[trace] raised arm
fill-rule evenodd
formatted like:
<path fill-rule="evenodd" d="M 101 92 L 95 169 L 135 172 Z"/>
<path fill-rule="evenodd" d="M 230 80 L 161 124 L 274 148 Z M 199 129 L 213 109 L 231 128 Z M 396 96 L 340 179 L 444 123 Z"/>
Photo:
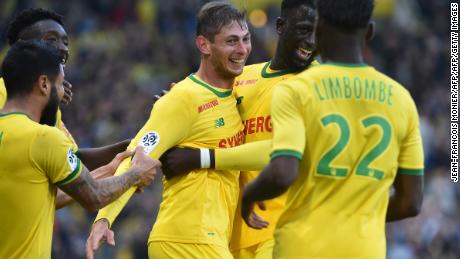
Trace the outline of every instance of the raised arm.
<path fill-rule="evenodd" d="M 129 149 L 134 145 L 141 144 L 144 148 L 144 152 L 154 159 L 158 158 L 168 149 L 179 144 L 184 140 L 188 133 L 191 123 L 194 119 L 195 113 L 191 114 L 195 109 L 190 108 L 188 104 L 184 101 L 182 96 L 178 95 L 172 91 L 157 101 L 152 111 L 149 119 L 133 140 L 131 144 L 128 148 Z M 120 212 L 126 204 L 136 189 L 132 188 L 125 193 L 118 199 L 99 211 L 87 242 L 86 250 L 87 252 L 87 258 L 92 258 L 94 252 L 98 247 L 102 241 L 107 240 L 110 232 L 109 228 Z M 125 159 L 121 164 L 115 175 L 118 175 L 130 163 Z M 109 244 L 114 244 L 110 241 Z"/>

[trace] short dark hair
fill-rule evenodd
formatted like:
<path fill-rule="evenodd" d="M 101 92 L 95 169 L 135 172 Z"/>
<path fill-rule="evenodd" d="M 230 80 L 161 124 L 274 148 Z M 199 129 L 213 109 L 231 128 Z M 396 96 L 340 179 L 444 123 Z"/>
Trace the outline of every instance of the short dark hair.
<path fill-rule="evenodd" d="M 358 29 L 366 28 L 371 18 L 374 6 L 374 0 L 319 0 L 317 3 L 317 7 L 319 18 L 328 24 L 332 25 L 339 28 L 351 31 Z"/>
<path fill-rule="evenodd" d="M 286 17 L 288 14 L 290 10 L 296 9 L 301 6 L 304 5 L 309 6 L 307 7 L 315 8 L 316 6 L 316 1 L 314 0 L 283 0 L 281 4 L 281 16 Z"/>
<path fill-rule="evenodd" d="M 28 94 L 32 91 L 34 82 L 42 75 L 47 75 L 49 79 L 54 81 L 60 72 L 60 65 L 62 62 L 62 58 L 57 48 L 46 42 L 38 40 L 28 40 L 26 41 L 20 40 L 12 45 L 2 63 L 1 70 L 7 92 L 9 97 L 14 97 Z"/>
<path fill-rule="evenodd" d="M 35 23 L 39 21 L 46 20 L 53 20 L 63 26 L 63 17 L 55 12 L 47 10 L 40 8 L 29 8 L 17 14 L 9 24 L 7 29 L 7 33 L 8 43 L 11 45 L 18 41 L 20 32 L 24 29 Z"/>
<path fill-rule="evenodd" d="M 202 6 L 198 14 L 197 19 L 197 29 L 196 34 L 197 36 L 201 35 L 213 42 L 215 35 L 219 33 L 223 26 L 229 25 L 236 20 L 241 27 L 245 22 L 246 17 L 245 12 L 238 11 L 235 7 L 228 3 L 220 1 L 212 1 Z"/>

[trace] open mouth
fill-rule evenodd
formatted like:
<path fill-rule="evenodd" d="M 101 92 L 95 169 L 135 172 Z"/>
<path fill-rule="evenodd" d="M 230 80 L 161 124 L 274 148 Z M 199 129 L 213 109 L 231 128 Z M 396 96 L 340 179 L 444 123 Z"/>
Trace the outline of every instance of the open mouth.
<path fill-rule="evenodd" d="M 306 61 L 311 58 L 311 57 L 313 53 L 313 51 L 303 48 L 300 47 L 296 49 L 296 54 L 302 59 Z"/>
<path fill-rule="evenodd" d="M 230 62 L 231 62 L 238 65 L 243 65 L 243 67 L 245 63 L 245 59 L 243 58 L 239 59 L 235 58 L 230 58 Z"/>

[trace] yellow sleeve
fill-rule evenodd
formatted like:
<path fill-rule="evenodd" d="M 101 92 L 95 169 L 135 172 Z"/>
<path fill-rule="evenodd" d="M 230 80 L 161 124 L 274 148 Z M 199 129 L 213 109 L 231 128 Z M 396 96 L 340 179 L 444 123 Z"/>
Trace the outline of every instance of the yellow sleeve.
<path fill-rule="evenodd" d="M 75 151 L 72 144 L 68 140 L 60 131 L 52 127 L 43 127 L 32 142 L 30 150 L 30 156 L 35 165 L 45 173 L 52 183 L 62 186 L 71 182 L 79 176 L 82 170 L 80 159 L 75 155 Z"/>
<path fill-rule="evenodd" d="M 176 94 L 172 91 L 163 97 L 156 103 L 151 112 L 149 119 L 143 127 L 137 134 L 128 147 L 131 151 L 138 145 L 144 146 L 144 152 L 154 159 L 158 159 L 164 152 L 182 142 L 186 138 L 194 120 L 194 114 L 190 111 L 194 111 L 181 95 Z M 116 200 L 99 211 L 96 217 L 95 221 L 104 218 L 108 220 L 111 225 L 137 188 L 133 187 Z M 115 174 L 119 175 L 127 171 L 130 165 L 131 158 L 126 158 L 120 165 Z"/>
<path fill-rule="evenodd" d="M 4 78 L 0 78 L 0 109 L 2 109 L 6 102 L 7 96 L 7 94 L 5 86 L 3 79 Z"/>
<path fill-rule="evenodd" d="M 294 156 L 300 160 L 303 155 L 305 144 L 305 137 L 306 139 L 304 120 L 302 114 L 302 106 L 297 92 L 287 84 L 282 84 L 275 87 L 273 94 L 271 110 L 273 125 L 273 144 L 271 156 L 271 159 L 281 155 L 289 155 Z"/>
<path fill-rule="evenodd" d="M 419 126 L 419 118 L 417 110 L 415 104 L 411 98 L 408 112 L 409 116 L 409 125 L 407 133 L 401 145 L 400 151 L 398 159 L 398 173 L 410 175 L 423 175 L 424 171 L 424 155 L 422 141 Z"/>
<path fill-rule="evenodd" d="M 272 140 L 266 140 L 262 141 L 258 141 L 249 143 L 231 148 L 215 149 L 215 169 L 222 170 L 234 170 L 251 171 L 262 170 L 269 162 L 271 146 L 272 146 Z"/>

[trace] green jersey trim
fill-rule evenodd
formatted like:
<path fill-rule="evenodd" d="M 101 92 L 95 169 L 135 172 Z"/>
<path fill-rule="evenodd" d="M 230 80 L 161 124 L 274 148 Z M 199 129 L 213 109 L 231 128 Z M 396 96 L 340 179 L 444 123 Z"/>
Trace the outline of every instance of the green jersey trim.
<path fill-rule="evenodd" d="M 293 72 L 289 69 L 280 70 L 275 72 L 270 72 L 272 73 L 267 72 L 267 68 L 268 70 L 270 63 L 271 65 L 271 61 L 270 61 L 266 63 L 262 69 L 261 74 L 262 77 L 265 78 L 271 78 L 280 76 L 292 73 Z"/>
<path fill-rule="evenodd" d="M 271 160 L 272 160 L 277 157 L 282 156 L 292 156 L 300 160 L 302 159 L 303 155 L 299 152 L 292 150 L 277 150 L 273 152 L 272 152 L 270 156 Z"/>
<path fill-rule="evenodd" d="M 365 63 L 348 63 L 332 62 L 324 62 L 326 63 L 322 63 L 322 65 L 330 65 L 346 67 L 368 67 L 369 65 Z"/>
<path fill-rule="evenodd" d="M 28 117 L 28 118 L 32 120 L 28 114 L 21 112 L 9 112 L 11 113 L 0 114 L 0 117 L 4 117 L 10 115 L 24 115 Z"/>
<path fill-rule="evenodd" d="M 221 98 L 228 97 L 232 95 L 232 90 L 230 90 L 222 92 L 218 91 L 211 86 L 203 82 L 197 78 L 196 78 L 194 74 L 191 74 L 187 77 L 190 79 L 194 82 L 204 87 L 212 92 L 216 95 Z"/>
<path fill-rule="evenodd" d="M 64 179 L 55 183 L 57 185 L 62 185 L 60 186 L 67 184 L 71 182 L 79 176 L 82 170 L 81 165 L 80 159 L 78 159 L 76 168 L 75 169 L 75 170 Z"/>
<path fill-rule="evenodd" d="M 423 176 L 424 174 L 424 169 L 409 169 L 399 168 L 397 173 L 400 174 L 415 176 Z"/>

